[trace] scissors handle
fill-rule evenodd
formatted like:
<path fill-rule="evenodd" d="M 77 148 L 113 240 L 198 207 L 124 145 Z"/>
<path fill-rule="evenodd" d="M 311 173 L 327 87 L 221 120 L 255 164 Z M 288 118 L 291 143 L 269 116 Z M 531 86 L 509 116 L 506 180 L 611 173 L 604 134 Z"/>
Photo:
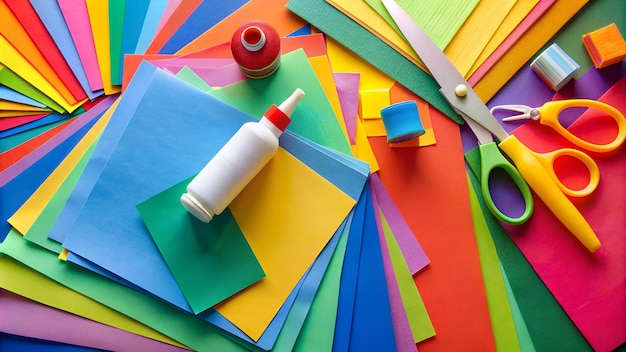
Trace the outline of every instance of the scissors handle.
<path fill-rule="evenodd" d="M 589 250 L 593 252 L 600 248 L 601 244 L 598 238 L 589 224 L 578 210 L 555 183 L 547 170 L 537 158 L 535 153 L 522 144 L 514 135 L 512 135 L 500 142 L 499 146 L 511 159 L 530 187 L 563 225 Z"/>
<path fill-rule="evenodd" d="M 623 114 L 618 110 L 612 106 L 598 101 L 585 99 L 572 99 L 568 100 L 560 100 L 547 102 L 543 106 L 539 108 L 541 117 L 539 122 L 552 128 L 558 133 L 574 144 L 589 151 L 600 153 L 608 152 L 616 149 L 623 143 L 626 137 L 626 120 Z M 618 129 L 617 135 L 612 141 L 605 144 L 598 144 L 587 141 L 573 134 L 567 129 L 561 125 L 558 118 L 560 113 L 566 108 L 582 107 L 594 109 L 604 112 L 616 122 Z"/>
<path fill-rule="evenodd" d="M 534 206 L 531 192 L 525 180 L 515 167 L 503 156 L 495 143 L 492 142 L 478 146 L 481 160 L 481 186 L 484 198 L 486 201 L 487 205 L 494 215 L 503 221 L 510 224 L 515 225 L 521 224 L 528 220 L 532 213 Z M 495 203 L 491 195 L 491 191 L 489 186 L 490 182 L 490 177 L 495 169 L 499 168 L 506 172 L 513 181 L 519 190 L 524 200 L 524 211 L 519 217 L 513 217 L 508 215 L 501 211 Z"/>
<path fill-rule="evenodd" d="M 599 168 L 593 159 L 588 155 L 578 150 L 571 148 L 563 148 L 547 153 L 534 153 L 536 158 L 540 162 L 550 175 L 562 192 L 571 197 L 582 197 L 590 195 L 597 187 L 599 183 L 600 175 Z M 581 189 L 573 189 L 564 184 L 555 171 L 555 163 L 557 159 L 568 156 L 574 158 L 580 161 L 586 168 L 589 174 L 589 179 L 587 185 Z"/>

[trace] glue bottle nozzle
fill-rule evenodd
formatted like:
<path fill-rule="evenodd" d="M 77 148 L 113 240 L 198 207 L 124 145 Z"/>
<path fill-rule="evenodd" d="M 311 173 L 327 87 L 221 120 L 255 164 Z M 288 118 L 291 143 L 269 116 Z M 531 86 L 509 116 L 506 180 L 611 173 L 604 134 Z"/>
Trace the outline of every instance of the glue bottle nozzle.
<path fill-rule="evenodd" d="M 280 104 L 278 108 L 287 116 L 291 116 L 291 115 L 295 109 L 298 102 L 305 94 L 303 90 L 299 88 L 298 88 L 292 93 L 293 94 Z"/>

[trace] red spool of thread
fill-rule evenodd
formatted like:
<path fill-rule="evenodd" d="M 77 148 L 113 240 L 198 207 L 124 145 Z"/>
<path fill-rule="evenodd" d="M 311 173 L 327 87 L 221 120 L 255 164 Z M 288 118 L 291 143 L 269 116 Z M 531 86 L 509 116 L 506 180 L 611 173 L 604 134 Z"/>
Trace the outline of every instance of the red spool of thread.
<path fill-rule="evenodd" d="M 237 29 L 234 33 L 231 40 L 231 50 L 234 58 L 243 72 L 250 78 L 263 78 L 269 76 L 277 70 L 280 64 L 281 51 L 280 36 L 274 27 L 262 21 L 252 21 L 244 24 Z"/>

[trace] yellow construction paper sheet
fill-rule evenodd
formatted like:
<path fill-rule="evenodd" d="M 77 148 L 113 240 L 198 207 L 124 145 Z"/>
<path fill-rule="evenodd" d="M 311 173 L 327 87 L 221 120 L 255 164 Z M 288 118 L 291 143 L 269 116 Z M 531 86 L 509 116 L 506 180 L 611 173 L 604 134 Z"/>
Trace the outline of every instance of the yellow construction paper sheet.
<path fill-rule="evenodd" d="M 493 97 L 501 87 L 503 87 L 510 78 L 561 28 L 589 1 L 587 0 L 569 0 L 567 1 L 556 1 L 546 12 L 507 52 L 485 75 L 473 88 L 483 101 L 487 101 Z"/>
<path fill-rule="evenodd" d="M 90 20 L 97 58 L 104 90 L 106 95 L 111 95 L 121 91 L 121 86 L 116 86 L 111 84 L 110 53 L 110 47 L 108 13 L 108 1 L 96 0 L 86 0 L 87 7 Z"/>
<path fill-rule="evenodd" d="M 256 341 L 261 335 L 298 282 L 346 217 L 356 201 L 283 149 L 279 150 L 272 159 L 231 204 L 229 208 L 262 266 L 267 276 L 263 279 L 224 302 L 217 305 L 215 309 L 250 337 Z M 289 170 L 289 177 L 285 177 L 285 170 Z"/>
<path fill-rule="evenodd" d="M 509 35 L 523 20 L 532 10 L 540 0 L 517 0 L 514 5 L 495 32 L 466 75 L 466 79 L 473 74 L 505 40 Z"/>
<path fill-rule="evenodd" d="M 0 110 L 0 118 L 6 118 L 22 116 L 35 115 L 40 114 L 43 112 L 35 111 L 36 112 L 31 111 L 11 110 Z"/>
<path fill-rule="evenodd" d="M 45 108 L 37 107 L 26 104 L 9 101 L 0 99 L 0 110 L 24 111 L 33 112 L 44 112 L 53 111 L 49 108 Z"/>
<path fill-rule="evenodd" d="M 478 58 L 485 47 L 514 5 L 517 0 L 481 0 L 448 45 L 444 51 L 447 56 L 455 65 L 461 74 L 467 78 L 471 68 Z"/>
<path fill-rule="evenodd" d="M 26 298 L 85 318 L 142 336 L 173 345 L 184 348 L 186 347 L 166 336 L 108 307 L 64 286 L 49 278 L 17 262 L 5 255 L 0 255 L 0 287 Z"/>
<path fill-rule="evenodd" d="M 39 215 L 50 201 L 65 180 L 89 148 L 104 129 L 119 102 L 119 97 L 113 104 L 85 135 L 60 164 L 17 211 L 7 221 L 20 233 L 25 234 L 31 227 Z"/>
<path fill-rule="evenodd" d="M 36 68 L 31 65 L 25 57 L 10 44 L 4 36 L 0 35 L 0 62 L 10 69 L 15 73 L 28 82 L 63 107 L 67 111 L 72 112 L 84 103 L 85 100 L 71 105 L 43 76 Z"/>

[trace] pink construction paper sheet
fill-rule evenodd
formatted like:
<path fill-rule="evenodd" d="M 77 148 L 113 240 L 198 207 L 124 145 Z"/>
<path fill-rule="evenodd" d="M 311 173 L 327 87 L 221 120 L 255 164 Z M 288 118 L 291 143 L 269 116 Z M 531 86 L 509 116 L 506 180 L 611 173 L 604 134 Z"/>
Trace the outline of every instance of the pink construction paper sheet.
<path fill-rule="evenodd" d="M 383 264 L 385 275 L 394 330 L 394 334 L 396 343 L 396 351 L 403 352 L 412 352 L 416 350 L 415 342 L 413 336 L 399 288 L 389 253 L 378 211 L 374 210 L 378 230 L 378 235 L 382 254 Z M 373 205 L 378 203 L 375 192 L 372 192 Z"/>
<path fill-rule="evenodd" d="M 163 26 L 168 20 L 172 15 L 176 9 L 180 4 L 183 0 L 169 0 L 163 13 L 160 21 L 157 27 L 155 35 L 160 31 Z"/>
<path fill-rule="evenodd" d="M 66 22 L 75 45 L 86 75 L 88 83 L 92 91 L 97 91 L 103 89 L 103 85 L 98 64 L 88 11 L 87 6 L 85 1 L 62 0 L 57 0 Z"/>
<path fill-rule="evenodd" d="M 360 73 L 340 73 L 338 72 L 333 74 L 335 82 L 346 127 L 351 145 L 356 145 L 356 122 L 357 120 L 360 77 Z"/>
<path fill-rule="evenodd" d="M 535 23 L 554 3 L 557 0 L 540 0 L 539 2 L 523 20 L 509 35 L 501 44 L 480 66 L 471 76 L 468 80 L 468 83 L 473 86 L 479 82 L 482 78 L 502 57 Z"/>
<path fill-rule="evenodd" d="M 370 183 L 378 204 L 380 207 L 397 241 L 406 262 L 412 275 L 414 275 L 430 263 L 429 259 L 420 244 L 400 213 L 381 181 L 377 174 L 372 174 L 370 178 Z"/>
<path fill-rule="evenodd" d="M 10 334 L 34 338 L 111 351 L 136 351 L 139 345 L 145 351 L 180 352 L 187 350 L 106 325 L 29 300 L 7 291 L 0 289 L 0 331 Z"/>
<path fill-rule="evenodd" d="M 0 131 L 5 131 L 12 128 L 23 125 L 30 122 L 40 119 L 48 115 L 47 113 L 44 114 L 30 115 L 11 117 L 0 118 Z"/>
<path fill-rule="evenodd" d="M 504 226 L 507 231 L 543 281 L 569 316 L 596 351 L 611 351 L 626 341 L 626 190 L 623 185 L 626 172 L 626 147 L 623 145 L 609 155 L 592 155 L 600 170 L 600 184 L 593 194 L 587 198 L 573 201 L 599 237 L 603 247 L 591 254 L 550 212 L 540 200 L 535 199 L 535 210 L 530 220 L 522 226 Z M 543 152 L 565 147 L 574 147 L 551 129 L 533 122 L 516 129 L 514 133 L 521 141 L 535 151 Z M 614 123 L 607 118 L 599 118 L 597 111 L 588 111 L 570 126 L 570 130 L 582 136 L 589 133 L 601 136 L 611 135 L 603 127 L 614 128 Z M 626 77 L 623 77 L 599 99 L 626 114 Z M 598 118 L 607 125 L 599 123 Z"/>

